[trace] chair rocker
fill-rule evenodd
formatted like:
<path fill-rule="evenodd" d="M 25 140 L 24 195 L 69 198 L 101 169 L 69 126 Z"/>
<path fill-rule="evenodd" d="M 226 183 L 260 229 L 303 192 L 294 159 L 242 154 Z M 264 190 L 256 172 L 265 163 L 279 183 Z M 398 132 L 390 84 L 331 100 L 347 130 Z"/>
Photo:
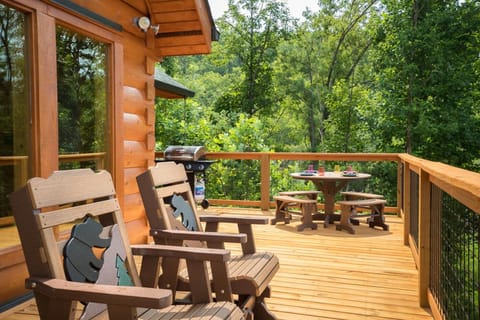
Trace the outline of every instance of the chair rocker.
<path fill-rule="evenodd" d="M 231 258 L 228 262 L 232 291 L 237 297 L 237 304 L 243 309 L 252 310 L 254 319 L 277 319 L 267 308 L 264 299 L 270 296 L 270 283 L 279 268 L 279 260 L 274 254 L 266 252 L 256 252 L 252 224 L 268 224 L 268 218 L 262 217 L 251 217 L 227 215 L 205 215 L 199 216 L 196 211 L 196 206 L 185 170 L 183 165 L 172 162 L 160 162 L 137 177 L 137 181 L 151 228 L 151 234 L 156 244 L 195 246 L 223 249 L 226 242 L 241 243 L 242 249 L 242 254 Z M 176 290 L 188 292 L 191 280 L 185 272 L 179 272 Z M 227 234 L 218 232 L 219 222 L 226 223 L 236 223 L 240 234 Z M 162 274 L 158 283 L 161 288 L 172 281 Z M 205 223 L 205 231 L 203 231 L 201 222 Z"/>
<path fill-rule="evenodd" d="M 208 319 L 245 319 L 245 313 L 233 303 L 226 262 L 230 256 L 229 251 L 214 249 L 184 248 L 176 246 L 138 245 L 130 247 L 126 228 L 110 174 L 105 171 L 94 173 L 90 168 L 56 172 L 46 179 L 40 178 L 30 179 L 25 186 L 10 195 L 10 201 L 20 236 L 29 274 L 25 287 L 33 290 L 41 319 L 152 319 L 189 319 L 202 316 Z M 179 259 L 185 259 L 192 282 L 193 304 L 181 306 L 172 305 L 173 295 L 171 290 L 141 286 L 142 280 L 151 277 L 150 273 L 159 274 L 160 258 L 174 266 Z M 212 302 L 212 292 L 208 282 L 207 261 L 213 266 L 217 302 Z M 141 267 L 144 274 L 138 275 L 133 255 L 139 256 L 138 262 L 148 262 Z M 178 270 L 164 270 L 164 272 L 177 274 Z"/>

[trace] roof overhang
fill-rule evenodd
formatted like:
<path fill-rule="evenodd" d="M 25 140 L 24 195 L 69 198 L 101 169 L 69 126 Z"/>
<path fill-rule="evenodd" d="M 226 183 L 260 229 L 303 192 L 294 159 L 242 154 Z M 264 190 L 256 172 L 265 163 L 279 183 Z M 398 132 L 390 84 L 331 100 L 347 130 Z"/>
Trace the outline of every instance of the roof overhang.
<path fill-rule="evenodd" d="M 169 99 L 183 98 L 192 97 L 194 96 L 195 92 L 189 89 L 182 84 L 175 80 L 164 72 L 157 70 L 155 73 L 155 88 L 156 96 Z"/>
<path fill-rule="evenodd" d="M 83 19 L 85 18 L 120 32 L 129 32 L 140 37 L 146 37 L 146 44 L 158 58 L 173 56 L 207 54 L 211 52 L 211 42 L 219 40 L 219 33 L 215 25 L 211 12 L 208 0 L 121 0 L 130 6 L 132 12 L 123 11 L 110 15 L 101 15 L 109 4 L 105 4 L 100 0 L 95 1 L 87 0 L 41 0 L 72 12 Z M 158 33 L 148 30 L 147 35 L 134 25 L 133 20 L 143 15 L 149 17 L 152 26 L 159 26 Z M 100 3 L 103 7 L 99 8 Z"/>
<path fill-rule="evenodd" d="M 211 12 L 208 0 L 145 0 L 146 7 L 153 25 L 159 25 L 159 32 L 155 35 L 154 44 L 154 49 L 157 56 L 172 56 L 202 54 L 206 54 L 211 52 L 211 41 L 217 41 L 219 37 L 219 33 L 216 28 Z"/>

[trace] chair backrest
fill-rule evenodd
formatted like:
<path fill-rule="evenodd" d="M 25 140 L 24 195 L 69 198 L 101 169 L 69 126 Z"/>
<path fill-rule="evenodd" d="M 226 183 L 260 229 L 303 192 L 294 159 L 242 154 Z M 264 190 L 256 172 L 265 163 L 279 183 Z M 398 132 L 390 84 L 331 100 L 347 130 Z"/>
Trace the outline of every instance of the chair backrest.
<path fill-rule="evenodd" d="M 79 170 L 57 171 L 47 179 L 39 178 L 30 179 L 24 187 L 9 196 L 21 240 L 30 277 L 64 279 L 83 282 L 122 285 L 140 285 L 140 281 L 131 252 L 127 233 L 119 203 L 115 196 L 115 191 L 112 179 L 108 172 L 102 171 L 96 173 L 89 169 L 77 169 Z M 85 308 L 84 318 L 89 318 L 105 310 L 106 306 L 92 303 Z M 42 313 L 42 301 L 37 298 L 40 315 Z"/>
<path fill-rule="evenodd" d="M 152 229 L 168 230 L 186 230 L 203 231 L 196 210 L 196 205 L 184 166 L 173 162 L 160 162 L 137 177 L 137 181 L 150 225 Z"/>

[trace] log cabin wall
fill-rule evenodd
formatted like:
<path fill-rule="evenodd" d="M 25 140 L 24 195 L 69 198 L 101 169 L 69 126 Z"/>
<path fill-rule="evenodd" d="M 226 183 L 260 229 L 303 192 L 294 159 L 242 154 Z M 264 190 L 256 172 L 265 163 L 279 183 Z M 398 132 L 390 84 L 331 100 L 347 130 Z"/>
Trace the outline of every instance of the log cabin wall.
<path fill-rule="evenodd" d="M 148 233 L 147 224 L 135 178 L 154 162 L 155 135 L 154 130 L 155 119 L 154 106 L 155 93 L 154 80 L 155 62 L 160 61 L 163 55 L 203 54 L 210 52 L 211 30 L 213 25 L 207 0 L 159 1 L 155 0 L 0 0 L 1 3 L 25 13 L 28 17 L 28 27 L 32 64 L 31 72 L 33 115 L 32 127 L 33 145 L 32 175 L 47 177 L 58 168 L 58 141 L 51 137 L 58 137 L 57 116 L 57 83 L 55 67 L 55 26 L 59 24 L 92 36 L 108 44 L 110 49 L 109 64 L 110 73 L 109 96 L 111 103 L 111 124 L 112 144 L 109 151 L 113 155 L 109 165 L 125 217 L 131 242 L 136 243 L 146 242 Z M 23 261 L 20 246 L 0 250 L 0 283 L 5 284 L 0 293 L 0 307 L 7 301 L 24 293 L 23 283 L 27 273 Z M 161 24 L 165 33 L 163 37 L 155 37 L 152 29 L 144 33 L 134 24 L 134 19 L 141 16 L 150 16 L 154 23 L 168 16 Z M 182 37 L 182 31 L 175 31 L 175 26 L 183 28 L 187 26 L 201 30 L 194 32 L 185 31 L 189 35 Z M 189 11 L 188 15 L 174 15 L 175 10 Z M 189 23 L 183 24 L 177 19 L 191 19 Z M 169 11 L 163 16 L 162 10 Z"/>

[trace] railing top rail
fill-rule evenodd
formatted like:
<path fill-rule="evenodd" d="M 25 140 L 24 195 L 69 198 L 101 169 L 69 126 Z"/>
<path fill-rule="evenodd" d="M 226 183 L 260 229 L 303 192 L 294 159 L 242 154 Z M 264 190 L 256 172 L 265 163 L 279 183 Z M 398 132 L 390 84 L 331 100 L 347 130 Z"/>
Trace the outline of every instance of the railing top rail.
<path fill-rule="evenodd" d="M 19 160 L 24 160 L 28 159 L 28 156 L 0 156 L 0 161 L 6 160 L 4 161 Z"/>
<path fill-rule="evenodd" d="M 441 163 L 427 160 L 403 153 L 323 153 L 301 152 L 209 152 L 205 155 L 207 159 L 259 160 L 265 159 L 274 160 L 291 160 L 310 161 L 314 160 L 339 161 L 384 161 L 403 162 L 407 163 L 417 170 L 421 170 L 429 174 L 429 179 L 434 183 L 438 185 L 476 212 L 480 214 L 480 174 Z M 156 157 L 163 157 L 163 152 L 156 152 Z"/>
<path fill-rule="evenodd" d="M 318 160 L 341 161 L 400 161 L 399 154 L 397 153 L 325 153 L 303 152 L 207 152 L 206 157 L 208 159 L 228 159 L 259 160 L 263 157 L 267 156 L 272 160 Z M 156 155 L 163 157 L 163 152 L 156 152 Z"/>
<path fill-rule="evenodd" d="M 445 164 L 440 162 L 436 162 L 423 159 L 407 154 L 399 154 L 400 158 L 405 162 L 415 166 L 426 172 L 430 175 L 430 180 L 434 181 L 437 184 L 441 184 L 445 190 L 453 195 L 462 202 L 478 213 L 480 213 L 480 173 L 470 171 Z"/>
<path fill-rule="evenodd" d="M 60 160 L 77 160 L 83 159 L 81 160 L 88 159 L 98 159 L 102 158 L 107 154 L 104 152 L 100 152 L 96 153 L 80 153 L 64 154 L 60 154 L 59 157 Z"/>

